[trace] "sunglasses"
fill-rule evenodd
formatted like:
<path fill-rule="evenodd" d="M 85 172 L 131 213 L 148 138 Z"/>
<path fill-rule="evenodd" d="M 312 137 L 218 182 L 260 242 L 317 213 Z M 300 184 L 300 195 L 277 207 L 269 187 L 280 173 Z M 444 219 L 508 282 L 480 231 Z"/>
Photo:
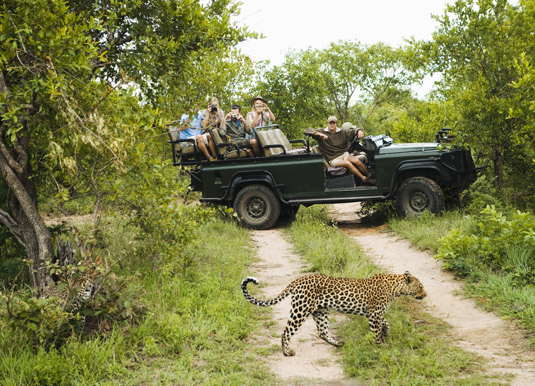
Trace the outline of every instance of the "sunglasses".
<path fill-rule="evenodd" d="M 338 122 L 336 121 L 330 121 L 327 123 L 331 124 L 335 124 Z"/>

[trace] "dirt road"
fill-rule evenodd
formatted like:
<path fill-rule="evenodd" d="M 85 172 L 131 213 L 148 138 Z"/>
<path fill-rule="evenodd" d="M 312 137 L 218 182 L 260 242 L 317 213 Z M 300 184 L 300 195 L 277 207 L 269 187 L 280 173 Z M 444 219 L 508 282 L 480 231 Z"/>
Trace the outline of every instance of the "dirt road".
<path fill-rule="evenodd" d="M 489 359 L 488 371 L 512 374 L 512 386 L 524 386 L 535 385 L 535 354 L 525 349 L 526 339 L 509 323 L 504 321 L 497 316 L 477 309 L 473 302 L 456 295 L 462 286 L 453 276 L 441 270 L 441 265 L 430 254 L 412 249 L 409 243 L 379 229 L 366 229 L 360 226 L 356 214 L 357 204 L 338 204 L 332 206 L 330 213 L 341 225 L 341 230 L 357 241 L 372 260 L 389 272 L 402 273 L 408 270 L 422 281 L 428 293 L 428 297 L 424 301 L 430 313 L 444 320 L 453 326 L 453 332 L 460 346 Z M 286 384 L 294 384 L 307 380 L 313 383 L 336 385 L 351 385 L 355 383 L 345 378 L 333 348 L 318 338 L 314 322 L 309 318 L 292 339 L 292 346 L 296 351 L 296 356 L 289 358 L 283 356 L 280 349 L 280 337 L 289 314 L 290 303 L 288 299 L 273 307 L 276 336 L 269 336 L 269 343 L 279 347 L 269 359 L 269 363 L 275 374 Z M 274 297 L 294 278 L 300 274 L 304 267 L 298 256 L 292 253 L 291 245 L 284 240 L 280 231 L 274 230 L 252 232 L 252 238 L 256 246 L 259 262 L 251 268 L 251 273 L 266 285 L 258 297 Z"/>
<path fill-rule="evenodd" d="M 296 352 L 295 357 L 284 357 L 282 353 L 280 336 L 285 328 L 290 310 L 290 300 L 288 298 L 273 308 L 275 327 L 266 332 L 268 339 L 268 345 L 277 347 L 268 359 L 269 366 L 276 375 L 280 379 L 287 385 L 306 382 L 306 384 L 315 383 L 326 385 L 351 385 L 354 384 L 344 381 L 343 369 L 337 361 L 334 347 L 325 343 L 317 337 L 317 330 L 313 321 L 310 317 L 298 331 L 291 341 L 291 346 Z M 251 272 L 264 286 L 258 298 L 265 299 L 275 297 L 292 280 L 301 274 L 305 266 L 298 256 L 292 252 L 292 246 L 282 238 L 282 234 L 280 230 L 273 229 L 264 231 L 252 231 L 251 236 L 256 247 L 259 261 L 251 267 Z"/>

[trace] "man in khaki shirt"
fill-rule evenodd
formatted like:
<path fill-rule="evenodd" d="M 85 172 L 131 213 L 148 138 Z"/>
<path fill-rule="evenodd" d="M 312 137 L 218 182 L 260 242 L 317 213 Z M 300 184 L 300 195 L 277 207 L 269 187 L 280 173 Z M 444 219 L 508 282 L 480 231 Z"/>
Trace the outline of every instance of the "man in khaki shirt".
<path fill-rule="evenodd" d="M 360 139 L 364 134 L 362 130 L 357 128 L 349 129 L 342 129 L 337 126 L 337 118 L 334 116 L 330 116 L 327 121 L 328 125 L 325 129 L 306 129 L 303 134 L 312 136 L 317 140 L 321 152 L 331 167 L 345 167 L 353 174 L 360 178 L 364 182 L 375 186 L 375 179 L 370 177 L 370 173 L 364 164 L 355 156 L 347 153 L 353 139 L 358 134 Z"/>

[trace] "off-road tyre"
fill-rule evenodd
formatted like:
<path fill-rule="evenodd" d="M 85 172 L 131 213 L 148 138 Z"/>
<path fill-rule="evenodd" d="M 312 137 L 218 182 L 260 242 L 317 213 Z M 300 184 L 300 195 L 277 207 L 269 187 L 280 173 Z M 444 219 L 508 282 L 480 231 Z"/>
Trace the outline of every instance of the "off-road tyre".
<path fill-rule="evenodd" d="M 399 188 L 396 201 L 398 214 L 403 217 L 416 217 L 427 211 L 438 215 L 443 209 L 445 200 L 443 191 L 440 187 L 434 180 L 424 177 L 412 177 L 404 181 Z"/>
<path fill-rule="evenodd" d="M 279 218 L 281 207 L 281 203 L 272 190 L 267 186 L 259 184 L 252 184 L 244 187 L 239 191 L 235 198 L 233 208 L 238 215 L 243 226 L 248 228 L 261 230 L 268 229 L 274 225 Z"/>

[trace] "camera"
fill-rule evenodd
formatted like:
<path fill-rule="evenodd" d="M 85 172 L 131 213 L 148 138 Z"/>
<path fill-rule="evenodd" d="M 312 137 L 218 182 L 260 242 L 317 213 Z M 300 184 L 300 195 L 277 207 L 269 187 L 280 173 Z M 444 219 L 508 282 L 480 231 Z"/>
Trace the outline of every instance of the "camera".
<path fill-rule="evenodd" d="M 218 109 L 217 105 L 211 105 L 211 112 L 217 112 L 218 110 Z"/>
<path fill-rule="evenodd" d="M 232 114 L 231 116 L 232 120 L 236 120 L 238 118 L 238 114 Z"/>

